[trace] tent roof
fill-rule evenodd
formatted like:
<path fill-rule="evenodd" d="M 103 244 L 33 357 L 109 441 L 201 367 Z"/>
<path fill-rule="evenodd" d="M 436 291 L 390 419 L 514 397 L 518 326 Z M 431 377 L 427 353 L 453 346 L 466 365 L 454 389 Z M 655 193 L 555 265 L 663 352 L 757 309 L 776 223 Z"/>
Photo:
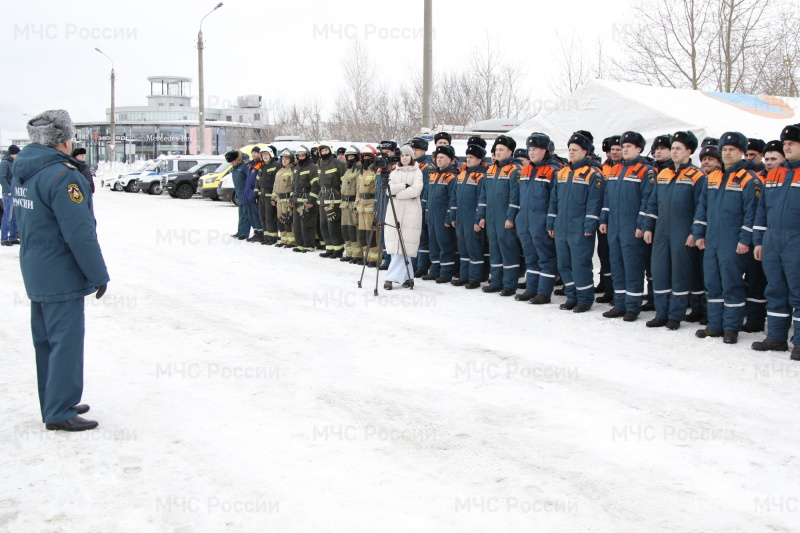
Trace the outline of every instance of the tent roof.
<path fill-rule="evenodd" d="M 549 134 L 559 152 L 566 151 L 566 143 L 572 133 L 580 129 L 593 133 L 597 153 L 603 138 L 631 130 L 640 132 L 650 143 L 656 136 L 682 130 L 690 130 L 701 140 L 707 136 L 718 137 L 727 131 L 738 131 L 748 136 L 768 141 L 777 138 L 785 125 L 800 122 L 800 98 L 748 95 L 736 93 L 723 93 L 655 87 L 626 82 L 591 80 L 565 97 L 545 107 L 540 114 L 508 133 L 523 145 L 527 136 L 536 131 Z"/>

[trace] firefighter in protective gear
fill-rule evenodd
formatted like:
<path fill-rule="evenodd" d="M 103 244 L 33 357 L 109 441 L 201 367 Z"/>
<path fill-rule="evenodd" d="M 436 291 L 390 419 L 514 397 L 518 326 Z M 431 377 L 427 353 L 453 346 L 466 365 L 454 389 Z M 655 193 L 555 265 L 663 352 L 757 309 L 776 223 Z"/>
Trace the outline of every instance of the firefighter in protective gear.
<path fill-rule="evenodd" d="M 555 176 L 562 166 L 549 152 L 550 138 L 542 133 L 535 133 L 527 138 L 526 143 L 531 164 L 523 169 L 519 179 L 520 197 L 520 210 L 516 218 L 517 231 L 524 254 L 526 265 L 526 283 L 524 292 L 515 296 L 518 301 L 528 301 L 534 304 L 550 303 L 557 271 L 555 242 L 547 233 L 547 215 L 549 207 L 550 195 Z"/>
<path fill-rule="evenodd" d="M 589 156 L 594 150 L 593 145 L 585 135 L 575 132 L 568 141 L 569 163 L 557 173 L 557 181 L 551 192 L 547 225 L 548 233 L 555 239 L 558 261 L 558 269 L 564 283 L 564 290 L 568 300 L 559 309 L 581 313 L 590 310 L 594 302 L 592 257 L 594 251 L 595 233 L 598 227 L 604 196 L 604 180 L 601 173 L 590 163 Z"/>
<path fill-rule="evenodd" d="M 641 311 L 644 292 L 644 283 L 646 255 L 649 250 L 643 238 L 643 220 L 650 195 L 655 183 L 656 172 L 641 154 L 646 145 L 645 139 L 637 132 L 627 131 L 621 137 L 623 160 L 610 170 L 606 179 L 603 208 L 600 221 L 599 232 L 608 234 L 608 239 L 615 298 L 613 308 L 602 315 L 607 318 L 623 317 L 625 321 L 635 321 Z"/>
<path fill-rule="evenodd" d="M 347 169 L 346 165 L 334 156 L 331 143 L 324 142 L 319 145 L 319 157 L 318 170 L 320 189 L 319 207 L 321 235 L 326 244 L 326 251 L 319 256 L 323 257 L 338 258 L 343 257 L 344 247 L 341 226 L 341 179 Z"/>
<path fill-rule="evenodd" d="M 755 258 L 762 261 L 768 284 L 766 289 L 767 305 L 768 334 L 765 340 L 753 343 L 752 348 L 758 351 L 788 351 L 787 341 L 790 327 L 794 321 L 793 349 L 791 355 L 791 360 L 800 360 L 800 262 L 800 123 L 784 127 L 780 135 L 786 160 L 781 166 L 770 171 L 767 176 L 763 192 L 759 199 L 754 230 Z"/>
<path fill-rule="evenodd" d="M 318 208 L 317 204 L 320 189 L 318 177 L 318 167 L 310 159 L 310 155 L 306 146 L 302 145 L 296 150 L 297 163 L 293 169 L 293 195 L 292 199 L 294 212 L 294 223 L 293 230 L 298 244 L 292 251 L 306 253 L 314 250 L 317 225 Z"/>
<path fill-rule="evenodd" d="M 603 295 L 596 298 L 596 303 L 608 303 L 613 304 L 614 300 L 614 288 L 612 278 L 609 247 L 608 242 L 608 235 L 598 231 L 597 234 L 597 253 L 601 269 L 601 278 L 599 283 L 595 288 L 595 293 L 603 293 Z M 603 177 L 607 179 L 614 167 L 622 161 L 622 148 L 620 139 L 621 135 L 614 135 L 603 140 L 602 149 L 607 155 L 607 159 L 603 163 L 601 169 Z"/>
<path fill-rule="evenodd" d="M 692 232 L 692 224 L 700 215 L 700 209 L 707 191 L 707 182 L 705 174 L 691 162 L 690 157 L 698 147 L 698 140 L 690 131 L 678 131 L 672 137 L 671 159 L 674 166 L 662 170 L 658 175 L 645 212 L 644 225 L 644 241 L 652 244 L 652 259 L 654 294 L 656 316 L 645 324 L 648 328 L 665 327 L 671 330 L 677 330 L 686 314 L 699 262 L 699 253 Z"/>
<path fill-rule="evenodd" d="M 280 242 L 275 246 L 280 247 L 294 247 L 296 244 L 293 229 L 293 214 L 292 195 L 294 155 L 289 149 L 284 149 L 280 154 L 280 158 L 281 168 L 276 172 L 274 185 L 271 197 L 271 203 L 276 209 L 278 228 L 280 235 Z"/>
<path fill-rule="evenodd" d="M 264 240 L 261 244 L 272 245 L 278 242 L 279 235 L 277 224 L 277 211 L 276 206 L 272 204 L 271 200 L 276 174 L 281 165 L 277 160 L 272 148 L 268 147 L 261 150 L 262 165 L 259 170 L 258 179 L 256 183 L 255 192 L 258 202 L 259 215 L 264 231 Z"/>
<path fill-rule="evenodd" d="M 501 296 L 511 296 L 516 293 L 520 263 L 521 252 L 514 222 L 519 211 L 519 182 L 520 166 L 513 162 L 513 152 L 517 146 L 514 139 L 505 135 L 501 135 L 496 138 L 493 150 L 497 161 L 487 171 L 479 200 L 478 209 L 479 226 L 486 229 L 489 243 L 490 263 L 490 284 L 481 288 L 485 293 L 499 292 Z"/>
<path fill-rule="evenodd" d="M 376 159 L 373 169 L 376 175 L 376 191 L 379 192 L 383 188 L 382 181 L 385 173 L 388 180 L 389 173 L 396 168 L 396 161 L 399 161 L 399 154 L 396 141 L 383 140 L 378 147 L 389 163 L 388 168 L 383 168 L 381 161 Z M 379 267 L 380 270 L 387 270 L 390 263 L 390 256 L 386 253 L 385 240 L 381 225 L 376 225 L 376 231 L 378 234 L 377 242 L 380 243 L 382 263 Z M 374 208 L 376 213 L 385 213 L 388 203 L 388 195 L 377 195 Z"/>
<path fill-rule="evenodd" d="M 746 291 L 743 278 L 753 239 L 753 225 L 757 203 L 762 187 L 762 181 L 753 171 L 748 169 L 749 162 L 741 158 L 747 149 L 747 138 L 739 132 L 727 132 L 721 136 L 719 143 L 724 169 L 712 172 L 708 177 L 708 186 L 704 212 L 701 212 L 693 229 L 697 246 L 704 250 L 704 275 L 707 292 L 708 324 L 706 328 L 695 332 L 699 338 L 712 337 L 722 337 L 725 344 L 736 344 L 745 317 Z"/>
<path fill-rule="evenodd" d="M 362 170 L 362 166 L 359 160 L 359 149 L 351 144 L 344 152 L 345 164 L 347 168 L 342 178 L 341 185 L 341 214 L 342 218 L 341 227 L 344 244 L 344 256 L 339 260 L 350 262 L 362 260 L 363 255 L 358 236 L 358 221 L 356 211 L 356 206 L 358 178 Z"/>
<path fill-rule="evenodd" d="M 469 290 L 479 287 L 483 275 L 484 265 L 484 248 L 480 232 L 484 230 L 478 226 L 477 205 L 486 170 L 483 160 L 486 154 L 485 149 L 477 145 L 468 145 L 466 152 L 466 168 L 459 173 L 454 189 L 455 194 L 451 197 L 450 218 L 455 229 L 457 246 L 460 258 L 459 273 L 459 279 L 450 281 L 453 286 L 466 286 Z"/>
<path fill-rule="evenodd" d="M 356 195 L 356 204 L 358 236 L 364 259 L 369 266 L 375 267 L 378 259 L 378 251 L 375 228 L 376 185 L 377 181 L 373 165 L 376 153 L 373 147 L 367 145 L 361 152 L 361 172 L 357 178 Z"/>
<path fill-rule="evenodd" d="M 427 273 L 431 265 L 429 253 L 429 248 L 428 229 L 425 216 L 427 197 L 427 190 L 429 183 L 430 172 L 435 171 L 435 166 L 432 159 L 427 153 L 429 145 L 428 141 L 419 137 L 416 137 L 410 140 L 410 145 L 414 152 L 414 157 L 417 164 L 422 172 L 423 180 L 423 190 L 421 197 L 423 216 L 419 247 L 417 255 L 412 261 L 415 277 L 419 278 Z"/>
<path fill-rule="evenodd" d="M 451 281 L 455 270 L 455 255 L 457 250 L 455 230 L 452 225 L 450 206 L 455 202 L 455 188 L 457 180 L 458 170 L 454 165 L 455 155 L 453 147 L 449 145 L 443 145 L 436 148 L 435 153 L 437 169 L 431 172 L 429 177 L 430 181 L 426 195 L 426 216 L 429 233 L 429 243 L 431 266 L 427 274 L 423 275 L 421 279 L 426 280 L 434 280 L 438 283 L 447 283 Z"/>

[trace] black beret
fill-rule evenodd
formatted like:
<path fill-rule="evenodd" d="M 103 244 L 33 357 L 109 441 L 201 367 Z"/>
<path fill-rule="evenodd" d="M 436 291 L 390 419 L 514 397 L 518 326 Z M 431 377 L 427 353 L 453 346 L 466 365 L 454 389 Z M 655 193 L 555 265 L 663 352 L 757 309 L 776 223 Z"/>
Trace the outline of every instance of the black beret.
<path fill-rule="evenodd" d="M 478 136 L 470 136 L 468 139 L 467 144 L 470 145 L 476 145 L 481 147 L 485 149 L 487 145 L 487 144 L 486 140 Z"/>
<path fill-rule="evenodd" d="M 443 154 L 447 156 L 452 160 L 455 160 L 455 153 L 454 148 L 450 145 L 446 145 L 442 146 L 438 146 L 434 151 L 434 157 L 439 154 Z"/>
<path fill-rule="evenodd" d="M 447 140 L 448 144 L 452 144 L 452 138 L 450 134 L 446 132 L 439 132 L 434 135 L 434 142 L 438 142 L 441 138 Z"/>
<path fill-rule="evenodd" d="M 71 156 L 74 158 L 78 155 L 85 155 L 87 152 L 85 148 L 81 147 L 77 148 L 75 148 L 72 152 Z M 14 145 L 10 145 L 8 151 L 9 155 L 13 155 L 13 153 L 19 153 L 19 149 Z M 17 148 L 17 152 L 12 152 L 12 148 Z"/>
<path fill-rule="evenodd" d="M 634 145 L 644 150 L 646 143 L 645 139 L 640 133 L 631 131 L 626 131 L 620 138 L 620 145 L 625 143 L 629 143 Z"/>
<path fill-rule="evenodd" d="M 466 155 L 471 155 L 476 157 L 482 160 L 486 157 L 486 152 L 485 148 L 475 144 L 469 144 L 466 150 Z"/>
<path fill-rule="evenodd" d="M 701 143 L 701 147 L 709 146 L 709 145 L 713 146 L 717 146 L 718 139 L 714 137 L 705 137 Z"/>
<path fill-rule="evenodd" d="M 783 149 L 783 145 L 781 141 L 777 140 L 769 141 L 765 146 L 764 153 L 771 151 L 775 151 L 785 155 Z"/>
<path fill-rule="evenodd" d="M 429 145 L 428 141 L 419 137 L 415 137 L 411 139 L 409 145 L 414 149 L 418 149 L 422 150 L 427 151 Z"/>
<path fill-rule="evenodd" d="M 721 163 L 722 162 L 719 148 L 714 145 L 708 145 L 701 148 L 699 155 L 699 159 L 701 160 L 706 157 L 712 157 L 716 159 Z"/>
<path fill-rule="evenodd" d="M 748 142 L 748 138 L 743 134 L 739 132 L 725 132 L 719 139 L 718 147 L 722 150 L 723 147 L 728 146 L 732 146 L 744 152 L 747 152 Z"/>
<path fill-rule="evenodd" d="M 800 142 L 800 123 L 792 125 L 789 125 L 783 128 L 780 137 L 781 142 L 785 141 L 789 141 Z"/>
<path fill-rule="evenodd" d="M 671 148 L 671 135 L 660 135 L 655 138 L 651 147 L 650 153 L 655 153 L 656 148 L 662 147 Z"/>
<path fill-rule="evenodd" d="M 234 150 L 230 151 L 225 154 L 225 158 L 228 163 L 231 163 L 236 160 L 239 156 L 239 152 L 237 150 Z"/>
<path fill-rule="evenodd" d="M 672 138 L 672 142 L 679 142 L 694 153 L 698 146 L 698 140 L 696 136 L 690 131 L 678 131 L 673 134 Z"/>
<path fill-rule="evenodd" d="M 582 135 L 587 138 L 592 144 L 594 141 L 593 135 L 589 131 L 585 130 L 579 130 L 575 133 L 578 133 Z"/>
<path fill-rule="evenodd" d="M 568 142 L 568 144 L 576 144 L 584 150 L 590 153 L 593 151 L 593 145 L 591 140 L 584 135 L 579 131 L 574 133 L 573 133 Z"/>
<path fill-rule="evenodd" d="M 526 149 L 523 148 L 519 148 L 514 151 L 513 156 L 515 158 L 524 158 L 530 160 L 530 158 Z"/>
<path fill-rule="evenodd" d="M 762 154 L 764 153 L 765 146 L 766 144 L 764 140 L 753 138 L 749 138 L 747 148 L 748 151 L 752 150 L 758 152 Z"/>
<path fill-rule="evenodd" d="M 548 150 L 551 142 L 550 137 L 543 133 L 536 132 L 527 137 L 526 144 L 527 148 L 539 148 L 543 149 Z"/>
<path fill-rule="evenodd" d="M 500 135 L 495 139 L 494 146 L 495 147 L 498 145 L 503 145 L 509 148 L 513 152 L 516 148 L 516 141 L 512 137 L 504 135 Z"/>

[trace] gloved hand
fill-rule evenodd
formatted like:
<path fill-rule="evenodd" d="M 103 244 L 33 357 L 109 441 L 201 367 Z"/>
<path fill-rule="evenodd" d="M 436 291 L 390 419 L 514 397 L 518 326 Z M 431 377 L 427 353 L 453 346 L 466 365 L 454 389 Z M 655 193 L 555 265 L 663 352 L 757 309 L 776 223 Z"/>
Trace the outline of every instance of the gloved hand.
<path fill-rule="evenodd" d="M 96 298 L 96 299 L 100 299 L 105 294 L 107 289 L 107 285 L 103 285 L 99 287 L 97 287 Z"/>

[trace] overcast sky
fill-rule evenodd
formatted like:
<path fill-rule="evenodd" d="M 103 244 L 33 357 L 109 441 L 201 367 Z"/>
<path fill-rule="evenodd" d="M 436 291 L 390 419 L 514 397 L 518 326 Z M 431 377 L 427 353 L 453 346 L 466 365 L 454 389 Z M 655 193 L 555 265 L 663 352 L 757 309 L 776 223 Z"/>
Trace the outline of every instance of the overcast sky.
<path fill-rule="evenodd" d="M 214 0 L 144 0 L 130 2 L 83 0 L 79 2 L 39 0 L 2 5 L 0 48 L 3 54 L 2 89 L 0 96 L 0 132 L 4 145 L 11 138 L 25 137 L 26 114 L 33 115 L 47 108 L 67 108 L 75 121 L 103 120 L 105 109 L 110 106 L 109 61 L 94 50 L 96 46 L 113 59 L 116 72 L 116 106 L 146 105 L 149 75 L 175 75 L 191 77 L 193 97 L 197 96 L 197 31 L 201 18 L 217 4 Z M 286 1 L 224 0 L 224 5 L 204 20 L 205 87 L 208 106 L 235 100 L 236 95 L 261 94 L 268 105 L 318 96 L 330 110 L 342 81 L 339 62 L 354 37 L 365 43 L 381 80 L 391 84 L 402 83 L 412 69 L 422 70 L 423 1 L 389 2 L 355 0 L 298 0 Z M 470 51 L 484 43 L 488 32 L 509 58 L 526 66 L 527 78 L 521 83 L 532 99 L 552 98 L 546 81 L 557 69 L 552 58 L 559 47 L 555 32 L 577 31 L 589 46 L 601 37 L 610 52 L 617 46 L 613 36 L 625 28 L 616 21 L 627 8 L 629 0 L 553 2 L 514 0 L 495 2 L 433 0 L 434 70 L 464 69 Z"/>

